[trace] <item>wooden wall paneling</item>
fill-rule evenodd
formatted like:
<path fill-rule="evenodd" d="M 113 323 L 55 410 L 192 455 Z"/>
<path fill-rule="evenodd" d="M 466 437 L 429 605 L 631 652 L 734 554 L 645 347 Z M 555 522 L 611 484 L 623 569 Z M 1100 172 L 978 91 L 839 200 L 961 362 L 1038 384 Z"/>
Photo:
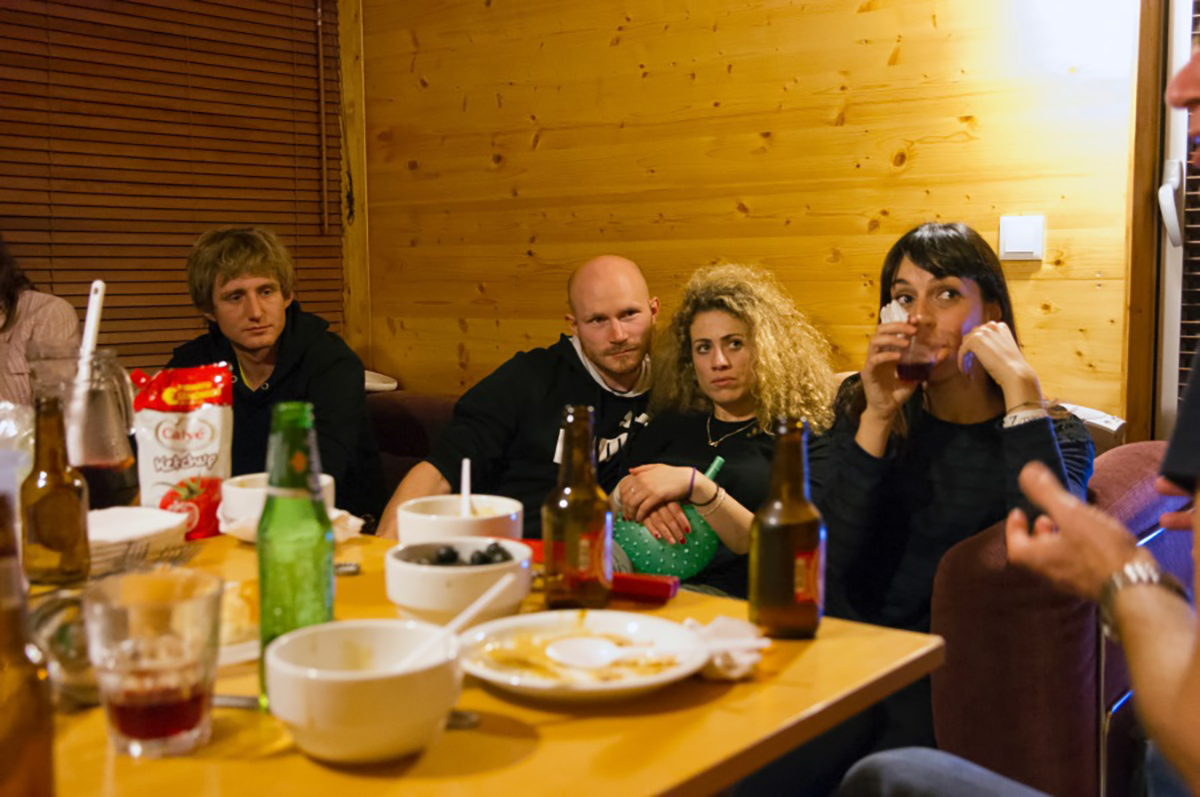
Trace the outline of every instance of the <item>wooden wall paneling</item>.
<path fill-rule="evenodd" d="M 366 121 L 363 57 L 362 0 L 339 0 L 340 65 L 341 71 L 343 142 L 341 162 L 346 179 L 346 200 L 343 204 L 343 261 L 345 272 L 345 322 L 342 336 L 360 356 L 368 368 L 373 367 L 373 354 L 370 293 L 369 212 L 367 181 Z"/>
<path fill-rule="evenodd" d="M 1149 439 L 1153 433 L 1158 359 L 1157 336 L 1158 331 L 1159 251 L 1161 237 L 1157 197 L 1162 149 L 1167 27 L 1166 3 L 1155 0 L 1142 0 L 1141 4 L 1130 153 L 1127 252 L 1127 296 L 1123 396 L 1128 439 L 1132 441 Z"/>
<path fill-rule="evenodd" d="M 1108 63 L 1133 52 L 1137 13 L 1119 2 L 1042 4 L 1032 0 L 895 0 L 868 3 L 833 0 L 796 6 L 773 0 L 735 7 L 713 0 L 634 8 L 608 0 L 579 7 L 534 0 L 489 5 L 457 2 L 363 0 L 374 363 L 415 389 L 462 389 L 521 348 L 549 343 L 561 328 L 566 274 L 589 256 L 611 251 L 635 258 L 669 314 L 681 283 L 696 266 L 740 260 L 770 266 L 832 340 L 839 370 L 858 366 L 876 316 L 878 268 L 890 244 L 914 224 L 935 219 L 965 221 L 995 244 L 1000 214 L 1045 213 L 1048 229 L 1044 262 L 1006 264 L 1030 356 L 1052 395 L 1121 414 L 1124 359 L 1102 349 L 1122 350 L 1127 260 L 1125 252 L 1132 76 Z M 1087 16 L 1107 18 L 1106 25 L 1071 28 Z"/>

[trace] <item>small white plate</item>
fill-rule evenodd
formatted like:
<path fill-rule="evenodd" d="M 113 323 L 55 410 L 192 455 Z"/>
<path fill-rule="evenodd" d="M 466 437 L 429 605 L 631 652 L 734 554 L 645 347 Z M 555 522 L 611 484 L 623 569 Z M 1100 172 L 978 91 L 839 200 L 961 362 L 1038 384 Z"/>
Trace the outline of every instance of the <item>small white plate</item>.
<path fill-rule="evenodd" d="M 587 635 L 614 634 L 629 640 L 634 645 L 676 650 L 702 648 L 699 635 L 678 623 L 651 616 L 628 612 L 600 610 L 565 610 L 534 613 L 499 619 L 474 627 L 461 635 L 463 668 L 468 673 L 495 686 L 524 696 L 576 702 L 604 701 L 626 698 L 652 691 L 690 676 L 702 668 L 709 658 L 705 652 L 696 652 L 675 656 L 677 662 L 654 674 L 625 673 L 623 668 L 613 679 L 599 679 L 594 671 L 562 667 L 557 678 L 551 678 L 524 671 L 498 666 L 483 656 L 483 648 L 490 643 L 502 643 L 519 634 L 528 634 L 538 640 L 569 635 L 572 631 Z"/>
<path fill-rule="evenodd" d="M 367 370 L 365 373 L 365 390 L 368 392 L 386 392 L 396 390 L 398 386 L 397 380 L 374 371 Z"/>
<path fill-rule="evenodd" d="M 258 660 L 260 653 L 260 640 L 252 639 L 244 642 L 218 647 L 218 668 Z"/>

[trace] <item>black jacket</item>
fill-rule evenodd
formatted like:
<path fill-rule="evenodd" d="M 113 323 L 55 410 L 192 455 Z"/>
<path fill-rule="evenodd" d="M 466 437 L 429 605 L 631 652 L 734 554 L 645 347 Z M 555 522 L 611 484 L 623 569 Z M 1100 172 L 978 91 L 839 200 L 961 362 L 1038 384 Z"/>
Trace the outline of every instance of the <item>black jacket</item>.
<path fill-rule="evenodd" d="M 234 377 L 232 475 L 265 471 L 272 405 L 284 401 L 307 401 L 313 404 L 322 471 L 335 478 L 336 505 L 356 515 L 378 517 L 384 502 L 382 478 L 378 451 L 367 417 L 363 363 L 339 336 L 329 331 L 327 321 L 303 311 L 295 300 L 287 310 L 274 371 L 268 381 L 253 392 L 241 382 L 233 346 L 213 323 L 208 333 L 175 349 L 168 367 L 189 367 L 224 361 L 231 365 Z"/>
<path fill-rule="evenodd" d="M 635 431 L 645 425 L 647 394 L 623 396 L 605 389 L 585 369 L 569 338 L 564 335 L 553 346 L 519 353 L 465 393 L 456 404 L 453 419 L 437 441 L 428 460 L 458 492 L 463 457 L 471 458 L 473 491 L 508 496 L 524 503 L 524 537 L 540 537 L 540 507 L 556 483 L 559 467 L 555 460 L 564 406 L 570 403 L 593 406 L 598 482 L 609 492 L 627 472 L 624 461 L 625 446 Z"/>

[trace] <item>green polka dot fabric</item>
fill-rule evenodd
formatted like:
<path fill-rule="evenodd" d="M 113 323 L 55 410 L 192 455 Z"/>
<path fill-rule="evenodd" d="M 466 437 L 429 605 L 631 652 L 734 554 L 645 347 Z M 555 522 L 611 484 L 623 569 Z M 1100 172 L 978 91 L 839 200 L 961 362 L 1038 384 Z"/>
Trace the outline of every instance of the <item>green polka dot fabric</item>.
<path fill-rule="evenodd" d="M 692 505 L 684 504 L 682 508 L 691 528 L 684 543 L 673 544 L 653 537 L 643 525 L 617 517 L 614 522 L 614 539 L 628 555 L 636 572 L 678 576 L 683 581 L 700 573 L 711 561 L 715 555 L 719 544 L 719 537 L 706 520 L 702 518 Z M 704 473 L 709 479 L 715 478 L 724 463 L 724 459 L 718 456 Z"/>
<path fill-rule="evenodd" d="M 698 574 L 711 562 L 717 550 L 719 538 L 709 524 L 690 506 L 684 506 L 683 510 L 691 527 L 691 533 L 687 535 L 684 543 L 674 544 L 654 538 L 644 526 L 635 522 L 618 519 L 614 521 L 614 539 L 628 555 L 633 565 L 635 572 L 672 575 L 685 580 Z"/>

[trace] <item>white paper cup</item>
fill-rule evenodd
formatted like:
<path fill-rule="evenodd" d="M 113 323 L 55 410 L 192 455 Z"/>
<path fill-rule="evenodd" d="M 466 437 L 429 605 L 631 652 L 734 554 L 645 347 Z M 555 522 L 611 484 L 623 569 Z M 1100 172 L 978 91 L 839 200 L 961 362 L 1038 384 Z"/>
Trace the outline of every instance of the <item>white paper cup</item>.
<path fill-rule="evenodd" d="M 480 494 L 469 497 L 474 514 L 464 516 L 461 511 L 461 496 L 455 495 L 422 497 L 410 500 L 401 505 L 398 511 L 399 541 L 405 544 L 439 541 L 452 538 L 477 536 L 498 537 L 519 540 L 522 536 L 523 505 L 518 501 L 508 497 Z"/>

